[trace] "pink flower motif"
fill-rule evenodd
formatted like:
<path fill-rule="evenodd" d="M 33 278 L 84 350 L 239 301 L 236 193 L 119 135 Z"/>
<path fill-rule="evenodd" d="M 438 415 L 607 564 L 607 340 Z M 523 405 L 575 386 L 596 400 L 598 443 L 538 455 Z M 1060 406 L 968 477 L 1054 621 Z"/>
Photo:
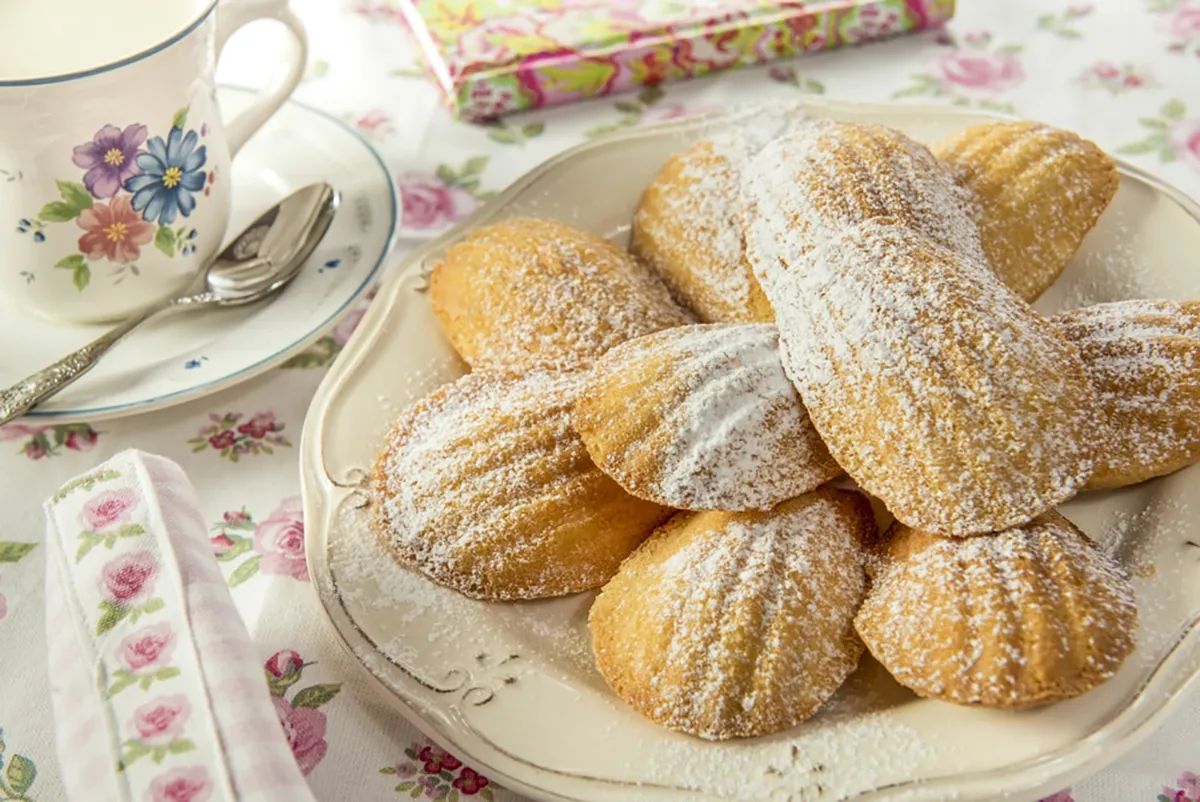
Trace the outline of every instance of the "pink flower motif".
<path fill-rule="evenodd" d="M 11 423 L 9 424 L 0 425 L 0 441 L 5 441 L 15 439 L 23 439 L 33 435 L 45 429 L 47 427 L 35 427 L 24 424 Z"/>
<path fill-rule="evenodd" d="M 244 434 L 256 439 L 261 439 L 277 429 L 277 420 L 273 411 L 259 412 L 248 421 L 236 427 L 237 432 Z"/>
<path fill-rule="evenodd" d="M 36 439 L 32 439 L 24 445 L 23 452 L 26 457 L 32 460 L 40 460 L 46 456 L 46 451 L 40 440 Z"/>
<path fill-rule="evenodd" d="M 78 248 L 91 262 L 102 258 L 124 264 L 136 261 L 141 255 L 140 247 L 153 241 L 156 228 L 131 207 L 131 196 L 119 196 L 106 203 L 97 202 L 82 211 L 76 219 L 76 223 L 85 233 L 78 239 Z"/>
<path fill-rule="evenodd" d="M 235 541 L 224 533 L 214 536 L 210 540 L 214 555 L 219 555 L 235 545 Z"/>
<path fill-rule="evenodd" d="M 436 176 L 413 173 L 404 173 L 398 176 L 398 184 L 403 206 L 403 226 L 408 229 L 424 231 L 445 228 L 468 216 L 478 208 L 478 201 L 462 187 L 449 186 Z"/>
<path fill-rule="evenodd" d="M 341 318 L 331 332 L 331 338 L 338 347 L 343 347 L 347 342 L 361 321 L 366 311 L 366 307 L 361 307 L 352 310 Z"/>
<path fill-rule="evenodd" d="M 353 119 L 353 123 L 356 128 L 370 138 L 379 139 L 391 134 L 394 129 L 389 115 L 381 109 L 373 109 Z"/>
<path fill-rule="evenodd" d="M 1186 0 L 1175 9 L 1169 24 L 1170 34 L 1175 41 L 1184 43 L 1193 42 L 1200 42 L 1200 3 L 1195 0 Z"/>
<path fill-rule="evenodd" d="M 312 708 L 293 708 L 287 700 L 274 695 L 272 698 L 279 721 L 302 774 L 308 775 L 325 756 L 328 746 L 324 738 L 327 724 L 325 713 Z"/>
<path fill-rule="evenodd" d="M 1169 139 L 1175 151 L 1177 157 L 1200 170 L 1200 117 L 1177 122 L 1170 132 Z"/>
<path fill-rule="evenodd" d="M 124 488 L 118 490 L 101 492 L 84 504 L 81 516 L 84 527 L 91 531 L 98 532 L 129 522 L 132 509 L 137 505 L 138 499 L 136 492 L 131 489 Z"/>
<path fill-rule="evenodd" d="M 152 671 L 168 663 L 175 644 L 173 632 L 169 623 L 158 623 L 143 627 L 122 639 L 118 648 L 118 661 L 127 671 L 138 672 L 147 669 Z"/>
<path fill-rule="evenodd" d="M 1039 800 L 1039 802 L 1075 802 L 1069 788 Z"/>
<path fill-rule="evenodd" d="M 182 735 L 190 709 L 190 705 L 185 695 L 178 694 L 159 698 L 136 708 L 128 725 L 131 731 L 136 732 L 142 742 L 150 746 L 166 746 Z"/>
<path fill-rule="evenodd" d="M 264 665 L 266 671 L 276 678 L 280 678 L 293 673 L 300 669 L 303 664 L 303 659 L 295 650 L 282 650 L 271 656 Z"/>
<path fill-rule="evenodd" d="M 1119 76 L 1121 71 L 1119 67 L 1109 62 L 1098 62 L 1090 68 L 1090 72 L 1096 77 L 1101 80 L 1110 80 Z"/>
<path fill-rule="evenodd" d="M 1067 12 L 1070 16 L 1079 17 L 1086 16 L 1092 13 L 1094 6 L 1092 3 L 1082 3 L 1068 7 Z"/>
<path fill-rule="evenodd" d="M 68 433 L 65 440 L 65 444 L 68 449 L 84 452 L 89 451 L 93 448 L 98 439 L 98 433 L 89 428 L 87 431 L 81 432 L 77 430 L 73 430 Z"/>
<path fill-rule="evenodd" d="M 1195 799 L 1200 799 L 1200 775 L 1188 771 L 1183 773 L 1177 782 L 1181 789 Z"/>
<path fill-rule="evenodd" d="M 307 581 L 309 576 L 305 560 L 304 529 L 301 500 L 298 495 L 286 499 L 264 520 L 257 524 L 254 533 L 254 548 L 261 555 L 260 570 L 264 573 L 290 576 L 296 580 Z"/>
<path fill-rule="evenodd" d="M 223 449 L 233 445 L 236 441 L 236 435 L 234 431 L 230 430 L 225 430 L 213 435 L 208 438 L 210 445 L 215 449 Z"/>
<path fill-rule="evenodd" d="M 964 92 L 970 94 L 997 95 L 1021 83 L 1026 76 L 1017 57 L 1010 53 L 958 49 L 946 52 L 934 62 L 935 77 L 941 82 L 944 90 L 952 94 Z"/>
<path fill-rule="evenodd" d="M 204 802 L 209 799 L 213 788 L 206 769 L 201 766 L 174 769 L 152 780 L 144 798 L 144 802 Z"/>
<path fill-rule="evenodd" d="M 651 108 L 644 113 L 642 120 L 647 123 L 652 122 L 671 120 L 703 115 L 718 110 L 713 106 L 702 106 L 686 107 L 683 103 L 675 102 L 671 103 L 661 103 Z"/>
<path fill-rule="evenodd" d="M 101 578 L 101 590 L 110 602 L 123 606 L 131 606 L 141 600 L 152 592 L 158 569 L 155 555 L 148 551 L 142 550 L 122 554 L 109 561 L 103 568 Z"/>

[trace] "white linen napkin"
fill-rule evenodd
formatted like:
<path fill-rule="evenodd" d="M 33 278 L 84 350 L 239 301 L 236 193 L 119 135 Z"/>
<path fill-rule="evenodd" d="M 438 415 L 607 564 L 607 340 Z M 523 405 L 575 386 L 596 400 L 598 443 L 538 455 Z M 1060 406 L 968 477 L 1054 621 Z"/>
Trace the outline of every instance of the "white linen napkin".
<path fill-rule="evenodd" d="M 165 458 L 129 449 L 69 482 L 44 503 L 47 524 L 46 613 L 51 693 L 63 782 L 70 799 L 94 802 L 284 802 L 316 802 L 293 757 L 269 695 L 267 680 L 214 557 L 194 489 L 180 467 Z"/>

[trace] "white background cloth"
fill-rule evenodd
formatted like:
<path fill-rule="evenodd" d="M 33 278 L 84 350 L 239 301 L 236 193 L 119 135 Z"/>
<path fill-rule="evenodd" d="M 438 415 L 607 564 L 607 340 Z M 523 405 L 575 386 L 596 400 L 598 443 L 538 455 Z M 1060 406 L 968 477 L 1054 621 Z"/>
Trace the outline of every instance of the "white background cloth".
<path fill-rule="evenodd" d="M 931 33 L 666 86 L 662 97 L 639 100 L 634 94 L 524 114 L 489 128 L 453 122 L 420 70 L 396 9 L 400 0 L 293 0 L 311 35 L 311 65 L 297 97 L 346 120 L 375 142 L 401 186 L 407 220 L 395 262 L 418 241 L 473 210 L 481 200 L 551 155 L 600 131 L 807 91 L 863 100 L 900 99 L 993 106 L 1078 131 L 1200 197 L 1200 0 L 1106 0 L 1096 3 L 963 0 L 947 35 Z M 43 582 L 45 554 L 41 503 L 63 482 L 128 447 L 164 455 L 180 463 L 194 484 L 235 601 L 268 672 L 282 674 L 302 663 L 301 676 L 275 703 L 290 744 L 318 799 L 513 798 L 425 740 L 381 701 L 327 631 L 303 566 L 296 442 L 310 397 L 325 371 L 325 356 L 338 347 L 361 312 L 355 311 L 309 356 L 225 392 L 161 412 L 87 426 L 41 428 L 24 422 L 0 429 L 0 692 L 0 799 L 63 800 L 48 691 Z M 1194 693 L 1162 730 L 1117 764 L 1053 799 L 1113 802 L 1196 802 L 1200 789 L 1200 693 Z M 283 45 L 279 32 L 258 23 L 235 37 L 218 76 L 223 83 L 263 84 L 262 68 Z M 222 457 L 211 439 L 250 438 L 273 427 L 274 453 L 244 453 L 236 463 Z"/>

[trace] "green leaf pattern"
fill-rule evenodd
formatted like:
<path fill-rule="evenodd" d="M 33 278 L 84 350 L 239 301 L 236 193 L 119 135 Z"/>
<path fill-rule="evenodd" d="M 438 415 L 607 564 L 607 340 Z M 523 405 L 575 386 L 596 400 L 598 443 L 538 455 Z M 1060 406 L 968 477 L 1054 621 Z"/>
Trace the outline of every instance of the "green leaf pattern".
<path fill-rule="evenodd" d="M 1160 162 L 1165 163 L 1175 161 L 1179 156 L 1178 148 L 1172 138 L 1172 134 L 1176 127 L 1192 125 L 1200 128 L 1200 121 L 1186 119 L 1188 111 L 1185 102 L 1179 98 L 1170 98 L 1158 110 L 1159 116 L 1139 118 L 1138 122 L 1146 131 L 1146 135 L 1143 139 L 1127 143 L 1117 148 L 1117 152 L 1126 155 L 1140 155 L 1157 154 Z"/>
<path fill-rule="evenodd" d="M 3 738 L 3 731 L 0 729 L 0 802 L 34 802 L 30 793 L 39 774 L 35 761 L 24 755 L 15 752 L 6 758 L 7 747 Z"/>

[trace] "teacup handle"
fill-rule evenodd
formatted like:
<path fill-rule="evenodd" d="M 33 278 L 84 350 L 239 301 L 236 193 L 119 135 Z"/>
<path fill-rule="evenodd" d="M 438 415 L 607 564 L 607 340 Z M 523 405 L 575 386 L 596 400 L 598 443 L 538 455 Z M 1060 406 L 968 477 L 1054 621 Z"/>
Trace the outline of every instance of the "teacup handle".
<path fill-rule="evenodd" d="M 234 156 L 251 136 L 275 113 L 300 83 L 307 61 L 308 46 L 305 28 L 288 6 L 287 0 L 238 0 L 224 3 L 218 7 L 215 46 L 217 60 L 233 33 L 248 23 L 262 19 L 275 20 L 283 24 L 290 32 L 294 45 L 287 73 L 276 86 L 235 117 L 224 123 L 230 156 Z"/>

